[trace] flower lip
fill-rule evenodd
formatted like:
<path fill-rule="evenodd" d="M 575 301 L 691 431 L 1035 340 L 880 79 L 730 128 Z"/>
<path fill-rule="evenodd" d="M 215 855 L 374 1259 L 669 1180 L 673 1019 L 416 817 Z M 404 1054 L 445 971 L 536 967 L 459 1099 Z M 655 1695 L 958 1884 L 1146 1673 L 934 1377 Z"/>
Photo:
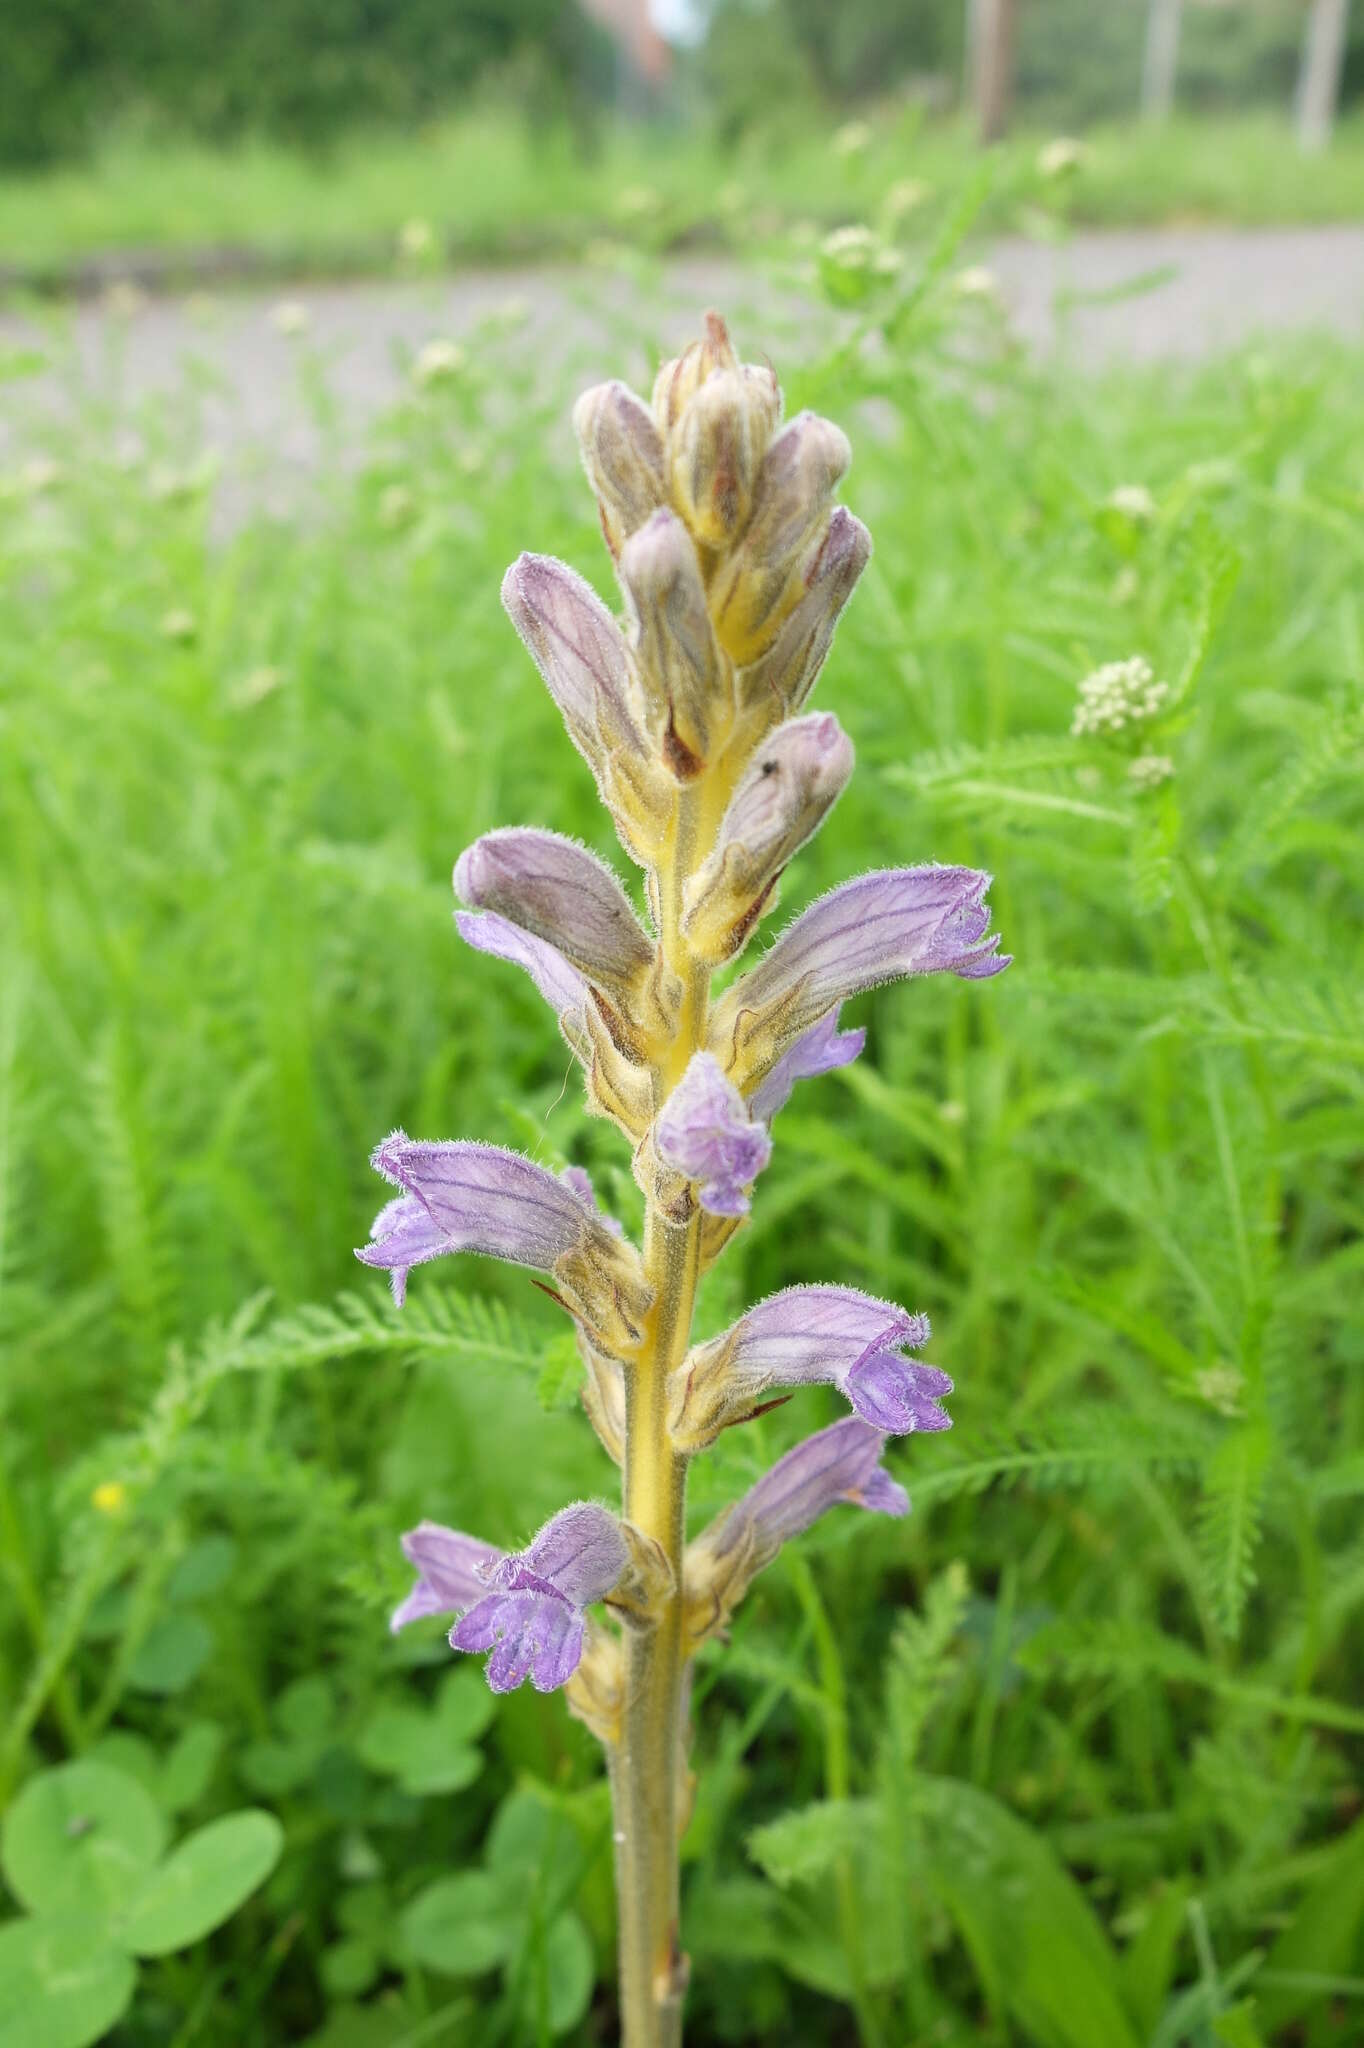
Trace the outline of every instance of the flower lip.
<path fill-rule="evenodd" d="M 747 1213 L 751 1204 L 746 1190 L 771 1158 L 771 1140 L 762 1125 L 754 1122 L 736 1087 L 728 1080 L 712 1054 L 695 1053 L 680 1082 L 669 1097 L 654 1126 L 655 1149 L 661 1162 L 698 1184 L 697 1200 L 704 1210 L 712 1215 L 738 1217 Z"/>

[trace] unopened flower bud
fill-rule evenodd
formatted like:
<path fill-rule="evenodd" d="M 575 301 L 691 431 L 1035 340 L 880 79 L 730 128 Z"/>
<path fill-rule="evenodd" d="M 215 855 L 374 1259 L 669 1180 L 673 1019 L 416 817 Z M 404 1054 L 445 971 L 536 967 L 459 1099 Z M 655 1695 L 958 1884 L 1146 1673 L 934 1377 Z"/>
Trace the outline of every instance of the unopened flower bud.
<path fill-rule="evenodd" d="M 737 686 L 741 705 L 771 723 L 799 709 L 811 693 L 826 658 L 840 616 L 871 554 L 871 538 L 865 526 L 844 506 L 835 507 L 822 544 L 806 569 L 804 589 L 768 651 L 738 675 Z"/>
<path fill-rule="evenodd" d="M 587 473 L 598 498 L 604 534 L 613 556 L 618 558 L 626 541 L 669 496 L 662 438 L 647 406 L 621 382 L 614 381 L 587 390 L 575 405 L 573 419 Z"/>
<path fill-rule="evenodd" d="M 690 779 L 705 763 L 716 728 L 727 728 L 733 704 L 728 678 L 714 638 L 695 547 L 682 521 L 669 511 L 658 511 L 625 546 L 619 567 L 632 612 L 631 638 L 641 685 L 668 767 L 679 780 Z"/>
<path fill-rule="evenodd" d="M 669 435 L 687 406 L 705 381 L 715 373 L 737 367 L 737 359 L 724 321 L 718 313 L 711 311 L 705 315 L 706 335 L 702 340 L 692 344 L 678 357 L 662 364 L 652 392 L 654 416 L 661 434 Z"/>
<path fill-rule="evenodd" d="M 782 624 L 803 595 L 805 559 L 824 520 L 834 489 L 850 465 L 850 448 L 845 435 L 832 423 L 808 411 L 799 415 L 772 441 L 756 479 L 750 520 L 740 543 L 720 571 L 710 593 L 717 637 L 738 665 L 754 662 L 771 647 Z"/>
<path fill-rule="evenodd" d="M 489 832 L 466 849 L 453 870 L 456 895 L 471 909 L 495 912 L 551 946 L 593 982 L 628 1000 L 646 981 L 655 963 L 655 950 L 614 873 L 590 851 L 559 835 L 539 829 L 515 827 Z"/>
<path fill-rule="evenodd" d="M 779 727 L 754 759 L 731 800 L 720 827 L 714 851 L 689 883 L 682 927 L 694 952 L 717 965 L 741 949 L 768 899 L 781 869 L 818 827 L 848 781 L 853 765 L 853 746 L 832 714 L 812 714 Z"/>
<path fill-rule="evenodd" d="M 632 708 L 633 682 L 630 657 L 620 626 L 583 579 L 553 557 L 524 554 L 509 569 L 502 586 L 502 601 L 560 710 L 572 740 L 590 766 L 623 841 L 632 856 L 647 865 L 671 811 L 671 786 L 650 752 Z"/>
<path fill-rule="evenodd" d="M 716 549 L 730 544 L 748 517 L 756 477 L 779 416 L 780 394 L 774 374 L 763 368 L 742 366 L 711 375 L 683 411 L 670 438 L 671 475 L 674 501 L 699 541 Z"/>

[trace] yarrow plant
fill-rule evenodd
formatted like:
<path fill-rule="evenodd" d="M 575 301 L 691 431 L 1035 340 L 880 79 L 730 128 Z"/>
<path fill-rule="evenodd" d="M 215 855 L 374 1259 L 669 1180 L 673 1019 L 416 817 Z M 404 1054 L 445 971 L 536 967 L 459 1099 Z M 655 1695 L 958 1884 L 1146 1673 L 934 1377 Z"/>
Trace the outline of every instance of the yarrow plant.
<path fill-rule="evenodd" d="M 704 1344 L 691 1339 L 697 1283 L 741 1227 L 773 1148 L 772 1124 L 798 1083 L 856 1060 L 866 1034 L 838 1025 L 842 1003 L 879 982 L 934 971 L 983 980 L 1009 964 L 989 930 L 986 874 L 955 866 L 890 868 L 858 877 L 817 900 L 717 999 L 711 978 L 742 952 L 773 902 L 781 871 L 828 814 L 853 770 L 853 747 L 833 716 L 804 710 L 871 545 L 866 529 L 832 498 L 851 456 L 840 429 L 808 412 L 781 426 L 782 396 L 770 369 L 739 363 L 719 316 L 707 316 L 705 336 L 660 370 L 650 407 L 617 381 L 585 393 L 574 420 L 626 606 L 620 623 L 564 563 L 524 554 L 507 573 L 502 596 L 645 883 L 647 923 L 613 872 L 579 844 L 530 826 L 493 831 L 464 851 L 455 868 L 459 931 L 469 944 L 528 972 L 582 1066 L 589 1105 L 629 1138 L 646 1212 L 640 1249 L 599 1209 L 581 1168 L 558 1176 L 510 1150 L 470 1140 L 422 1142 L 394 1132 L 372 1158 L 396 1191 L 358 1257 L 388 1271 L 400 1306 L 412 1267 L 450 1252 L 477 1251 L 543 1271 L 577 1326 L 589 1419 L 624 1475 L 621 1516 L 594 1502 L 566 1505 L 517 1553 L 427 1522 L 402 1539 L 418 1579 L 392 1624 L 449 1614 L 454 1649 L 487 1654 L 491 1688 L 557 1689 L 605 1747 L 615 1810 L 622 2021 L 626 2048 L 677 2048 L 687 1971 L 679 1939 L 678 1841 L 688 1805 L 685 1710 L 690 1659 L 722 1634 L 745 1589 L 785 1543 L 839 1502 L 898 1517 L 909 1500 L 882 1464 L 887 1435 L 947 1428 L 948 1375 L 917 1357 L 930 1336 L 927 1318 L 843 1286 L 788 1286 Z M 689 1545 L 684 1539 L 687 1466 L 773 1392 L 819 1382 L 837 1387 L 852 1412 L 799 1444 Z"/>

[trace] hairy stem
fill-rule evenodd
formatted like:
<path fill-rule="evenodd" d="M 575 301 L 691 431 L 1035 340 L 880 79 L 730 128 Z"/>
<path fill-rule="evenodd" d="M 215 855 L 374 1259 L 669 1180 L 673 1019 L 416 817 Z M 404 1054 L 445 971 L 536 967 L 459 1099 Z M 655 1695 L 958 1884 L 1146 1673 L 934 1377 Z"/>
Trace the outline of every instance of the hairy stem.
<path fill-rule="evenodd" d="M 675 1453 L 667 1426 L 667 1378 L 684 1357 L 689 1342 L 699 1265 L 700 1214 L 681 1224 L 669 1218 L 650 1199 L 645 1218 L 644 1267 L 655 1297 L 646 1341 L 627 1376 L 624 1508 L 626 1517 L 663 1547 L 672 1568 L 674 1590 L 654 1628 L 629 1632 L 626 1648 L 626 1702 L 622 1737 L 612 1761 L 620 1951 L 620 1984 L 624 2048 L 680 2048 L 685 1969 L 678 1938 L 678 1793 L 682 1767 L 682 1598 L 686 1461 Z M 678 1031 L 654 1075 L 660 1108 L 705 1037 L 710 972 L 692 963 L 679 930 L 682 890 L 692 866 L 700 816 L 699 791 L 679 795 L 676 826 L 658 874 L 664 958 L 684 989 Z"/>

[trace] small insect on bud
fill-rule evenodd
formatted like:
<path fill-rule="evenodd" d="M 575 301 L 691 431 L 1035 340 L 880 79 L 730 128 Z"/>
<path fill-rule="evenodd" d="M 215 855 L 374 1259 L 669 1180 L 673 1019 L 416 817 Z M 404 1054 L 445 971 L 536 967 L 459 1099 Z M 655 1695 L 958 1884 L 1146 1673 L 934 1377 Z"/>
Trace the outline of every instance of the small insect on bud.
<path fill-rule="evenodd" d="M 678 780 L 688 780 L 703 768 L 715 735 L 728 727 L 732 713 L 732 693 L 727 670 L 715 642 L 695 547 L 682 521 L 669 511 L 658 511 L 625 546 L 619 567 L 631 608 L 631 641 L 650 718 L 669 768 Z"/>
<path fill-rule="evenodd" d="M 753 663 L 771 647 L 782 624 L 805 590 L 804 571 L 836 485 L 849 467 L 851 452 L 846 436 L 833 424 L 808 411 L 799 415 L 771 442 L 755 482 L 750 520 L 740 543 L 720 571 L 710 593 L 717 637 L 737 664 Z"/>
<path fill-rule="evenodd" d="M 660 432 L 666 436 L 670 434 L 687 406 L 705 381 L 717 372 L 736 368 L 738 362 L 723 317 L 711 310 L 705 315 L 706 335 L 701 341 L 691 344 L 679 357 L 664 363 L 658 372 L 653 391 L 653 412 Z"/>
<path fill-rule="evenodd" d="M 797 711 L 811 694 L 830 647 L 838 620 L 871 555 L 871 538 L 865 526 L 844 506 L 835 507 L 822 544 L 806 570 L 804 590 L 767 653 L 739 674 L 737 684 L 741 705 L 768 724 Z"/>
<path fill-rule="evenodd" d="M 748 516 L 756 477 L 780 414 L 780 392 L 772 371 L 750 365 L 714 373 L 699 389 L 681 415 L 670 437 L 671 476 L 674 501 L 699 542 L 720 549 L 733 541 Z"/>
<path fill-rule="evenodd" d="M 586 470 L 598 499 L 603 532 L 613 557 L 617 559 L 626 540 L 668 499 L 665 452 L 659 430 L 643 401 L 617 380 L 587 390 L 574 407 L 573 420 Z"/>
<path fill-rule="evenodd" d="M 713 852 L 689 884 L 682 927 L 694 952 L 716 965 L 741 950 L 771 894 L 781 869 L 820 825 L 852 774 L 853 745 L 831 714 L 813 714 L 779 727 L 751 764 L 727 808 Z"/>

